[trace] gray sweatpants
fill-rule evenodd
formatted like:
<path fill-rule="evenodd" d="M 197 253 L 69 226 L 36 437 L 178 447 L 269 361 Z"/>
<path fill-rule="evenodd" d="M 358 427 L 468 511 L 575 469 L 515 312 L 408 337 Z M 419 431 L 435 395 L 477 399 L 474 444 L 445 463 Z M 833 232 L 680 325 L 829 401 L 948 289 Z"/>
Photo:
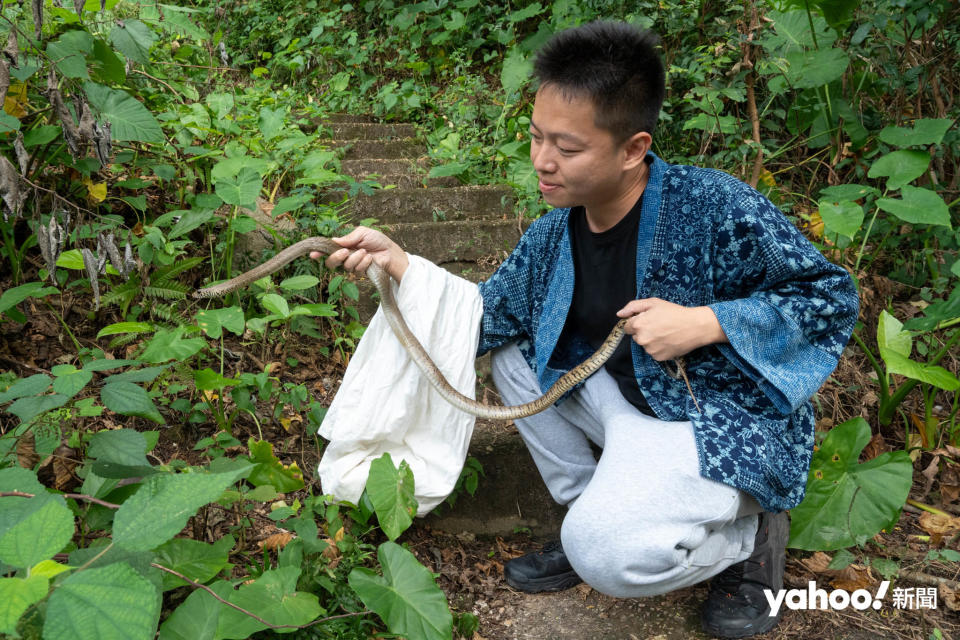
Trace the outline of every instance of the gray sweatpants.
<path fill-rule="evenodd" d="M 578 576 L 597 591 L 620 598 L 657 595 L 700 582 L 749 557 L 753 549 L 760 507 L 753 496 L 701 476 L 691 422 L 666 422 L 643 414 L 625 400 L 612 377 L 603 369 L 588 379 L 582 388 L 558 406 L 515 422 L 552 496 L 558 503 L 570 506 L 561 528 L 562 546 Z M 492 353 L 493 379 L 505 404 L 514 405 L 530 401 L 541 394 L 536 377 L 514 343 Z M 600 459 L 596 461 L 588 439 L 603 449 Z"/>

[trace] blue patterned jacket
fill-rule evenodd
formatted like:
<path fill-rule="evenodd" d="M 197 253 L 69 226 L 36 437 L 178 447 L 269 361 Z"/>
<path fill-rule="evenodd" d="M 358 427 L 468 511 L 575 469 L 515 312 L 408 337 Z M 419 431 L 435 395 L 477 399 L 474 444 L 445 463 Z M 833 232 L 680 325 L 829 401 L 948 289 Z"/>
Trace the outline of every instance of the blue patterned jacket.
<path fill-rule="evenodd" d="M 834 369 L 857 320 L 859 300 L 847 271 L 827 261 L 775 206 L 748 185 L 720 171 L 666 163 L 653 156 L 639 226 L 636 263 L 637 298 L 657 297 L 686 306 L 711 306 L 731 344 L 706 346 L 686 355 L 686 370 L 699 407 L 698 411 L 683 381 L 667 376 L 665 368 L 634 343 L 632 351 L 637 383 L 654 412 L 665 421 L 693 421 L 702 475 L 751 493 L 768 512 L 794 508 L 803 498 L 813 445 L 814 415 L 810 399 Z M 568 228 L 569 209 L 556 209 L 534 222 L 491 278 L 479 285 L 484 307 L 478 355 L 515 339 L 545 391 L 563 374 L 593 352 L 584 342 L 558 345 L 574 289 L 574 272 Z"/>

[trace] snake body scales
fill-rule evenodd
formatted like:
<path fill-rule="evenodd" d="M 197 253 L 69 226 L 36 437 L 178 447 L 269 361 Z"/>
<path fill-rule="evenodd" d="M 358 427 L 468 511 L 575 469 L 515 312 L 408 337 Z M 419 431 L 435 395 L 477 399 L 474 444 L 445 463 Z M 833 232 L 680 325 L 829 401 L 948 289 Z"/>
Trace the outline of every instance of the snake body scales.
<path fill-rule="evenodd" d="M 381 305 L 389 325 L 414 362 L 427 379 L 446 401 L 464 412 L 482 418 L 507 420 L 530 416 L 545 410 L 564 394 L 602 367 L 614 352 L 624 334 L 625 318 L 619 321 L 597 351 L 582 363 L 565 374 L 543 395 L 529 403 L 513 406 L 486 405 L 461 394 L 447 381 L 402 317 L 391 287 L 389 275 L 373 262 L 366 272 L 381 296 Z M 197 299 L 219 297 L 253 282 L 278 270 L 292 261 L 315 251 L 328 254 L 342 248 L 330 238 L 315 236 L 300 241 L 286 248 L 264 263 L 225 282 L 197 290 L 193 295 Z"/>

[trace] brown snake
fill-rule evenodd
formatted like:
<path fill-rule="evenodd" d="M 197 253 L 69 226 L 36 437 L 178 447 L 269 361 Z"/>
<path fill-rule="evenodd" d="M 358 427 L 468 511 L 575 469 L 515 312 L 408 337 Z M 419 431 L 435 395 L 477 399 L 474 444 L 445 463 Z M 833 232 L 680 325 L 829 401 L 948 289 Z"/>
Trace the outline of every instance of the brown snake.
<path fill-rule="evenodd" d="M 493 419 L 513 419 L 534 415 L 549 407 L 565 393 L 597 371 L 614 352 L 624 334 L 625 319 L 620 320 L 597 351 L 582 363 L 559 378 L 544 395 L 526 404 L 511 406 L 486 405 L 459 393 L 444 377 L 402 318 L 390 284 L 390 276 L 375 263 L 371 263 L 366 272 L 380 294 L 383 310 L 389 325 L 416 365 L 441 396 L 458 409 L 477 417 Z M 343 248 L 328 238 L 316 236 L 300 241 L 286 248 L 264 263 L 225 282 L 197 290 L 192 295 L 196 298 L 219 297 L 272 273 L 294 260 L 315 251 L 327 254 Z"/>

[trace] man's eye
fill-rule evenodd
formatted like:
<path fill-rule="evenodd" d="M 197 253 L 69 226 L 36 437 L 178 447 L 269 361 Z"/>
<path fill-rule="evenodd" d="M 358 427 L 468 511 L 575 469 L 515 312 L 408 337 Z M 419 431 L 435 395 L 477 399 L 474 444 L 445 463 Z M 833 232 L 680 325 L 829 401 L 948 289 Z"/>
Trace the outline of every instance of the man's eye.
<path fill-rule="evenodd" d="M 559 147 L 556 148 L 562 153 L 565 154 L 573 154 L 578 152 L 580 150 L 576 149 L 571 149 Z"/>

